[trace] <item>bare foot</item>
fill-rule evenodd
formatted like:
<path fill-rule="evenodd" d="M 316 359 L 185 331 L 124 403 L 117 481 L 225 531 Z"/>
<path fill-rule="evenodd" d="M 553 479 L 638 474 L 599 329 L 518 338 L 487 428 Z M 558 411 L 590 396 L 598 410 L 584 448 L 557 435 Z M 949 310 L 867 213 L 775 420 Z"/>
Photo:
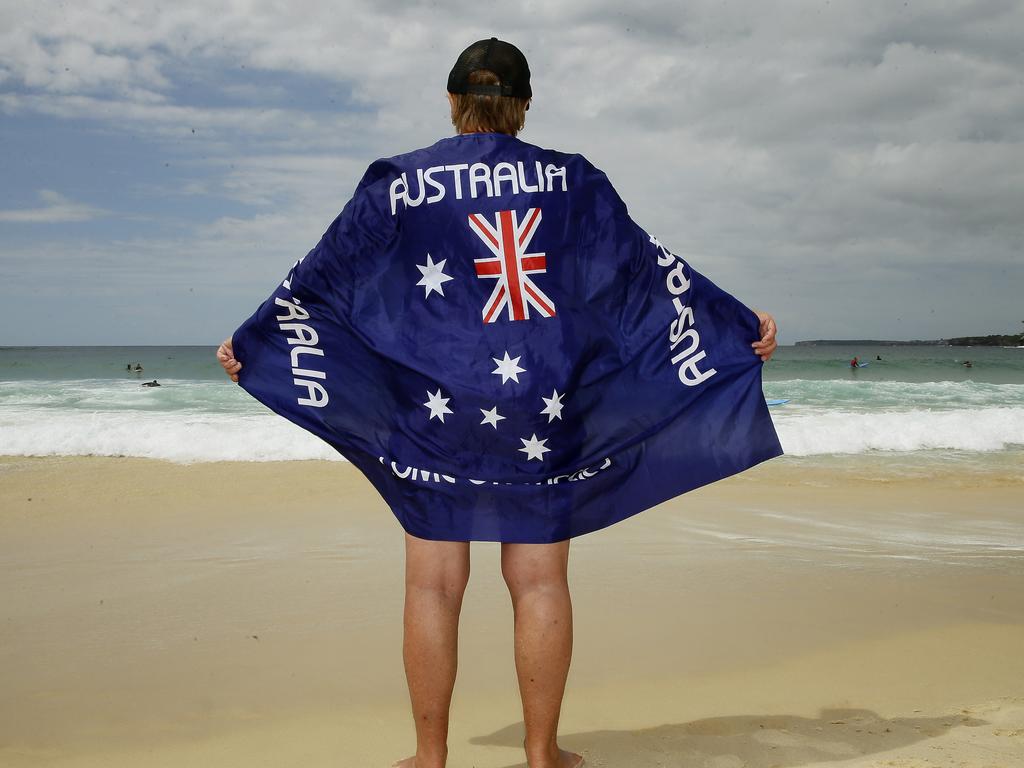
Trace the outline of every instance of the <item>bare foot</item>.
<path fill-rule="evenodd" d="M 391 768 L 420 768 L 421 765 L 424 768 L 431 768 L 435 766 L 444 766 L 446 758 L 439 758 L 432 760 L 426 758 L 418 762 L 415 755 L 396 762 L 392 764 Z"/>
<path fill-rule="evenodd" d="M 584 765 L 584 758 L 580 755 L 560 748 L 557 763 L 553 763 L 546 761 L 535 768 L 582 768 Z"/>
<path fill-rule="evenodd" d="M 420 755 L 418 760 L 416 755 L 411 756 L 392 764 L 391 768 L 445 768 L 447 757 L 447 753 L 434 757 Z"/>

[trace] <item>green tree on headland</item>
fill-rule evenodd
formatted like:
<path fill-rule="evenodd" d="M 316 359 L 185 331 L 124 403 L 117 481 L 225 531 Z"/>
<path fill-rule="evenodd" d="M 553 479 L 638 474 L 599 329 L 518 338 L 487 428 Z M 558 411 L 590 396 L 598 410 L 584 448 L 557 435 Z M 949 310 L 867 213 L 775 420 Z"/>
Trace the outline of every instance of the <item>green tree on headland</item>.
<path fill-rule="evenodd" d="M 1018 334 L 992 335 L 973 337 L 959 337 L 946 340 L 946 343 L 952 346 L 1019 346 L 1024 345 L 1024 333 Z M 1020 322 L 1024 323 L 1024 319 Z"/>
<path fill-rule="evenodd" d="M 911 340 L 847 339 L 823 339 L 799 341 L 795 342 L 796 346 L 810 345 L 885 345 L 897 346 L 916 345 L 982 346 L 1024 346 L 1024 333 L 1018 334 L 999 334 L 980 336 L 955 337 L 943 339 L 927 340 L 917 339 Z"/>

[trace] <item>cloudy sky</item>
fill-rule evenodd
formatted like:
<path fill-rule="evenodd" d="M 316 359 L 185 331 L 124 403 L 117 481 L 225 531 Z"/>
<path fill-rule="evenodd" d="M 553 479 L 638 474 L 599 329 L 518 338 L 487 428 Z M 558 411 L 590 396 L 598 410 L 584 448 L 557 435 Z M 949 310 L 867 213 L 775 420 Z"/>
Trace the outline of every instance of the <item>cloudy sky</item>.
<path fill-rule="evenodd" d="M 200 2 L 0 0 L 0 345 L 218 343 L 268 295 L 294 260 L 308 251 L 347 200 L 367 163 L 451 135 L 443 86 L 455 55 L 471 41 L 495 35 L 519 44 L 532 64 L 534 97 L 524 141 L 583 154 L 609 174 L 637 222 L 742 301 L 777 315 L 785 344 L 804 338 L 926 338 L 1022 330 L 1024 300 L 1024 3 L 1009 0 L 873 0 L 622 3 L 618 0 L 504 3 L 319 0 Z"/>

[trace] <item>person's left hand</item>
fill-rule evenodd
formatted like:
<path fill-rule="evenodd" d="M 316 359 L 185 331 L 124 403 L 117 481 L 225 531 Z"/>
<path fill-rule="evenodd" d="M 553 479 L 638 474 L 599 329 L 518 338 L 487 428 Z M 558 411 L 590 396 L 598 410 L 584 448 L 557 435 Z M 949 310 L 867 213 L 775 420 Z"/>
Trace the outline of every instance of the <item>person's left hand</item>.
<path fill-rule="evenodd" d="M 754 311 L 759 320 L 759 332 L 762 334 L 760 340 L 752 343 L 752 347 L 755 353 L 765 362 L 769 360 L 777 347 L 776 337 L 777 327 L 774 318 L 766 312 Z"/>
<path fill-rule="evenodd" d="M 218 349 L 216 355 L 218 361 L 222 366 L 232 381 L 237 383 L 239 379 L 238 374 L 242 367 L 242 364 L 234 358 L 234 355 L 231 336 L 223 341 Z"/>

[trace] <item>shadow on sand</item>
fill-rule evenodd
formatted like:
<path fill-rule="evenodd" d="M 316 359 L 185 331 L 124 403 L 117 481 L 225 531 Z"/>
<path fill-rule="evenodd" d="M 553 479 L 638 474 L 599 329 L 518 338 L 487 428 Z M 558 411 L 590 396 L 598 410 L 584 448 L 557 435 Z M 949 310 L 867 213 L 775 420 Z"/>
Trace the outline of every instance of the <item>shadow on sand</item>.
<path fill-rule="evenodd" d="M 678 766 L 709 768 L 783 768 L 815 762 L 838 761 L 887 751 L 941 735 L 958 726 L 977 727 L 988 723 L 962 712 L 936 717 L 899 717 L 886 719 L 868 709 L 822 709 L 818 719 L 789 715 L 740 715 L 709 718 L 636 730 L 605 730 L 564 734 L 558 738 L 561 748 L 584 754 L 588 768 L 674 768 Z M 524 723 L 519 722 L 487 735 L 470 739 L 473 744 L 522 748 Z M 525 768 L 525 762 L 518 762 L 507 768 Z"/>

